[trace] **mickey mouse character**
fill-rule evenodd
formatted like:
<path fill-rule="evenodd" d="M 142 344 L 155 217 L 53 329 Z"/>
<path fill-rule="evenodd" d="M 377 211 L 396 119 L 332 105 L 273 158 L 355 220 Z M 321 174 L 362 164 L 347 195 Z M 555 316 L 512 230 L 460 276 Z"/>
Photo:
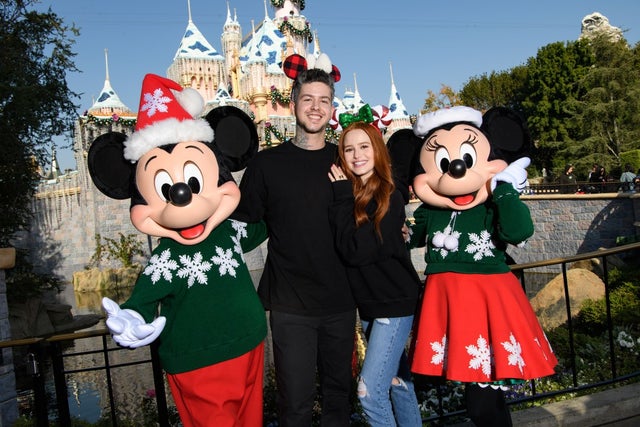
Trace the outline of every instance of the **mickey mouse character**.
<path fill-rule="evenodd" d="M 529 210 L 519 197 L 526 180 L 526 168 L 529 164 L 530 137 L 523 121 L 512 111 L 499 106 L 483 114 L 464 105 L 425 114 L 419 117 L 414 126 L 414 132 L 421 140 L 421 146 L 415 158 L 417 171 L 413 180 L 413 191 L 423 203 L 414 213 L 415 224 L 412 228 L 411 246 L 425 246 L 426 283 L 413 343 L 412 372 L 466 383 L 467 411 L 477 426 L 511 426 L 511 418 L 502 393 L 506 385 L 553 374 L 557 361 L 518 280 L 507 265 L 505 251 L 507 244 L 519 245 L 532 235 L 534 230 Z"/>
<path fill-rule="evenodd" d="M 194 118 L 203 111 L 204 101 L 197 91 L 157 75 L 149 74 L 144 77 L 136 130 L 130 137 L 114 131 L 98 137 L 91 146 L 88 155 L 89 172 L 96 187 L 107 196 L 116 199 L 131 199 L 130 219 L 138 231 L 161 238 L 147 264 L 139 276 L 129 299 L 120 306 L 108 298 L 102 300 L 108 316 L 106 323 L 115 341 L 121 346 L 136 348 L 158 340 L 159 356 L 184 426 L 262 426 L 263 342 L 267 332 L 265 313 L 243 258 L 243 253 L 256 247 L 267 237 L 264 224 L 248 224 L 228 219 L 240 201 L 240 192 L 230 172 L 240 170 L 258 150 L 257 132 L 250 118 L 236 107 L 220 107 L 211 111 L 204 119 Z"/>

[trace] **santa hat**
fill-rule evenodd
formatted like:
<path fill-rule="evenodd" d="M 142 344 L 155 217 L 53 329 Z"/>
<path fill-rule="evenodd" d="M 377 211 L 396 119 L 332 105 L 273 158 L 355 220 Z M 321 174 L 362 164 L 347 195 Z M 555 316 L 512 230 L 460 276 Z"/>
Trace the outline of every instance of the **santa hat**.
<path fill-rule="evenodd" d="M 205 119 L 195 118 L 203 112 L 204 104 L 203 97 L 193 88 L 183 88 L 177 83 L 169 79 L 153 74 L 147 74 L 143 81 L 135 131 L 124 143 L 124 157 L 133 163 L 137 161 L 151 149 L 165 145 L 189 141 L 196 141 L 209 142 L 213 140 L 213 130 Z"/>
<path fill-rule="evenodd" d="M 446 108 L 423 114 L 417 119 L 413 127 L 415 135 L 419 137 L 424 137 L 432 130 L 449 123 L 462 122 L 469 122 L 480 128 L 482 121 L 482 113 L 472 108 L 465 106 L 453 106 L 455 107 Z"/>

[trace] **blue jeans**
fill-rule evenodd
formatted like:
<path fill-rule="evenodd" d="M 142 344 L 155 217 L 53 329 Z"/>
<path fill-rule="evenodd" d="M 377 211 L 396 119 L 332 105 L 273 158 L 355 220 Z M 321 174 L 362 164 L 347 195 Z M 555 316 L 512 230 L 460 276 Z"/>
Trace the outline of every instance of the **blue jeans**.
<path fill-rule="evenodd" d="M 405 353 L 405 348 L 411 329 L 413 321 L 413 316 L 390 318 L 380 318 L 370 321 L 361 319 L 362 327 L 367 339 L 367 349 L 358 384 L 358 396 L 368 421 L 372 427 L 409 426 L 422 426 L 421 416 Z"/>

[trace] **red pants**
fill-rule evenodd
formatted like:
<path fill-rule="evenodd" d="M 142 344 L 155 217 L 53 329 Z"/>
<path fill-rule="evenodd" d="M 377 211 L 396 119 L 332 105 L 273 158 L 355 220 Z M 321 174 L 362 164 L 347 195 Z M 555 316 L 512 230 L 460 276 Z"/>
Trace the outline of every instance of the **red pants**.
<path fill-rule="evenodd" d="M 263 393 L 264 344 L 262 343 L 254 349 L 236 358 L 209 366 L 180 374 L 166 374 L 177 409 L 184 427 L 260 427 L 263 423 Z"/>

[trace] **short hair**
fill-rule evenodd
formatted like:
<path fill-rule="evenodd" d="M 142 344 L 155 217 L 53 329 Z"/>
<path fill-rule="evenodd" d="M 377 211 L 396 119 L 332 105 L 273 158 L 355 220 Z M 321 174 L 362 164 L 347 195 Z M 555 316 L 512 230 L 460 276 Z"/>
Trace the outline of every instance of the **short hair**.
<path fill-rule="evenodd" d="M 301 86 L 304 84 L 318 82 L 326 84 L 330 88 L 332 101 L 335 95 L 334 79 L 331 75 L 320 69 L 312 68 L 300 72 L 294 82 L 291 93 L 291 99 L 293 102 L 297 102 Z"/>

